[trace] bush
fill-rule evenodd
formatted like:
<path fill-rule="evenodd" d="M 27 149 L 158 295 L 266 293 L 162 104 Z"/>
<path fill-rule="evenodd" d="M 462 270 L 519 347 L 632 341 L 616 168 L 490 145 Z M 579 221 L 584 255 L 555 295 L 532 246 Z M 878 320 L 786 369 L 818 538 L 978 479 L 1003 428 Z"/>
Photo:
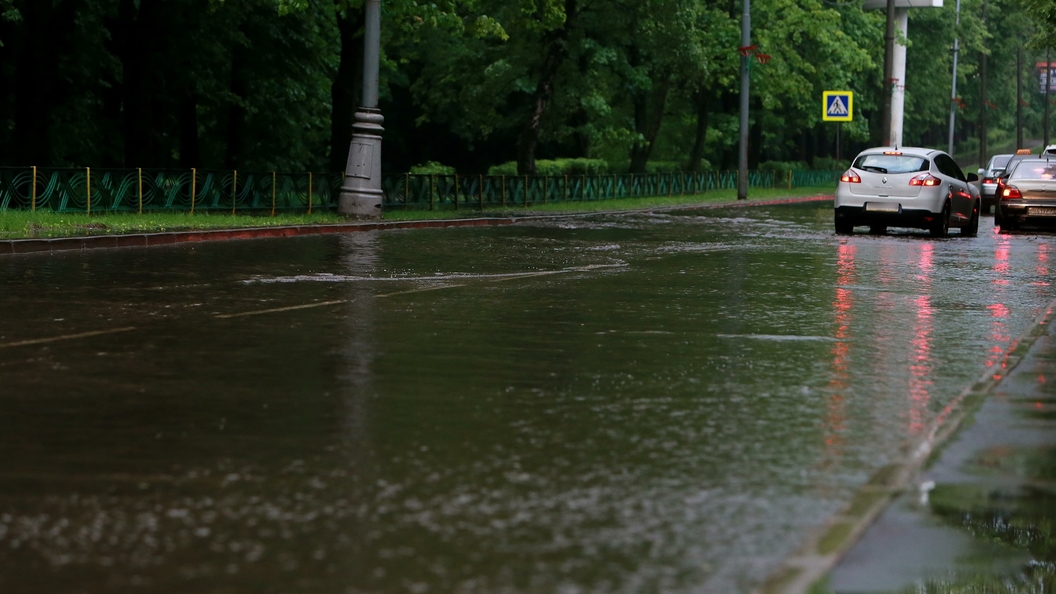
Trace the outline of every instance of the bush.
<path fill-rule="evenodd" d="M 686 162 L 682 161 L 651 160 L 646 163 L 646 174 L 665 173 L 670 173 L 688 171 Z M 617 163 L 610 164 L 611 172 L 627 173 L 630 168 L 630 164 L 628 160 Z M 711 171 L 711 164 L 705 159 L 701 159 L 700 171 Z"/>
<path fill-rule="evenodd" d="M 783 172 L 801 170 L 806 170 L 810 169 L 807 163 L 802 161 L 769 161 L 760 163 L 758 169 L 761 171 L 772 171 Z"/>
<path fill-rule="evenodd" d="M 603 160 L 597 159 L 573 158 L 574 159 L 536 160 L 536 174 L 554 176 L 567 175 L 578 175 L 585 174 L 590 175 L 607 173 L 609 169 L 608 163 Z M 488 168 L 488 175 L 505 175 L 512 176 L 517 175 L 517 163 L 512 161 Z"/>
<path fill-rule="evenodd" d="M 441 165 L 443 164 L 433 161 L 428 162 L 411 167 L 409 173 L 419 175 L 454 175 L 456 172 L 455 168 L 451 166 Z"/>
<path fill-rule="evenodd" d="M 699 170 L 701 172 L 714 171 L 712 164 L 706 159 L 702 158 L 700 163 Z"/>
<path fill-rule="evenodd" d="M 646 173 L 664 173 L 679 172 L 684 169 L 684 163 L 677 161 L 648 161 L 646 165 Z M 702 162 L 702 168 L 706 170 L 707 169 Z"/>
<path fill-rule="evenodd" d="M 827 157 L 816 157 L 814 160 L 814 164 L 812 169 L 823 171 L 845 171 L 850 165 L 850 161 L 845 159 L 839 160 Z"/>
<path fill-rule="evenodd" d="M 517 175 L 517 163 L 512 161 L 489 167 L 487 174 L 493 176 L 506 175 L 510 176 Z"/>

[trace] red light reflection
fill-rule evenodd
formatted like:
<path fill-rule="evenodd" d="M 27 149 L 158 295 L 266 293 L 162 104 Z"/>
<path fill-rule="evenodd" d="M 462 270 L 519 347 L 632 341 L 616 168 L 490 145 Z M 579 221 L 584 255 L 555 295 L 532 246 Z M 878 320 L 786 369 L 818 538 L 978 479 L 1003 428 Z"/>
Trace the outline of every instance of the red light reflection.
<path fill-rule="evenodd" d="M 927 420 L 927 410 L 930 399 L 929 390 L 933 383 L 932 378 L 931 347 L 933 323 L 933 310 L 930 300 L 930 295 L 919 295 L 914 300 L 916 311 L 916 321 L 914 325 L 913 352 L 910 364 L 910 374 L 909 387 L 911 403 L 910 407 L 909 430 L 912 435 L 924 430 Z"/>
<path fill-rule="evenodd" d="M 999 369 L 1003 369 L 1007 366 L 1006 355 L 1012 338 L 1009 333 L 1005 322 L 1010 314 L 1010 309 L 1003 303 L 997 302 L 987 306 L 991 317 L 989 338 L 990 342 L 989 354 L 984 364 L 988 367 L 996 367 L 1000 361 Z M 1007 237 L 999 236 L 995 248 L 994 263 L 991 270 L 996 274 L 993 282 L 996 286 L 995 297 L 1000 298 L 1001 294 L 1009 283 L 1008 279 L 1000 277 L 1007 275 L 1010 270 L 1009 258 L 1010 252 L 1010 243 Z M 1000 371 L 995 371 L 992 378 L 999 379 L 1004 373 Z M 1047 260 L 1047 253 L 1043 254 L 1039 250 L 1039 261 Z"/>
<path fill-rule="evenodd" d="M 831 351 L 833 357 L 830 384 L 831 394 L 827 407 L 824 425 L 825 459 L 823 466 L 830 466 L 841 456 L 845 439 L 843 435 L 846 428 L 846 391 L 850 385 L 849 366 L 852 311 L 853 303 L 853 293 L 850 287 L 855 281 L 855 259 L 856 249 L 855 245 L 841 244 L 838 249 L 837 266 L 837 283 L 833 304 L 836 326 L 835 341 Z"/>
<path fill-rule="evenodd" d="M 1041 278 L 1031 283 L 1034 286 L 1049 286 L 1050 282 L 1044 279 L 1046 278 L 1049 272 L 1048 259 L 1048 244 L 1038 244 L 1038 249 L 1036 257 L 1037 261 L 1036 272 Z"/>

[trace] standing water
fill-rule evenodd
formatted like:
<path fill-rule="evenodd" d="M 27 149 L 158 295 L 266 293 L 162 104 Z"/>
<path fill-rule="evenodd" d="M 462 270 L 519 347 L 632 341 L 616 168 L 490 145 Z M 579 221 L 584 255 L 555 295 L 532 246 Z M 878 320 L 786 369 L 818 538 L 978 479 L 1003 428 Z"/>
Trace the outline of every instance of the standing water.
<path fill-rule="evenodd" d="M 0 591 L 11 592 L 460 592 L 748 592 L 820 523 L 844 506 L 868 476 L 916 438 L 947 402 L 990 366 L 1056 294 L 1046 280 L 1056 238 L 1000 235 L 934 240 L 922 234 L 837 237 L 831 231 L 831 204 L 817 204 L 556 219 L 507 227 L 375 232 L 293 239 L 0 258 Z"/>

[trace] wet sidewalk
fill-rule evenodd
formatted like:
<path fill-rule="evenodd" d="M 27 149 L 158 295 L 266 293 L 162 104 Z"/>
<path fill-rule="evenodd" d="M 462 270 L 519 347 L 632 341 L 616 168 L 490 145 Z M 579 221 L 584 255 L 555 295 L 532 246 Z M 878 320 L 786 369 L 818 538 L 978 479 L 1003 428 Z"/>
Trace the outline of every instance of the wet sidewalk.
<path fill-rule="evenodd" d="M 931 464 L 878 518 L 814 592 L 857 593 L 899 592 L 944 593 L 979 592 L 1051 592 L 1056 584 L 1056 332 L 1050 315 L 1043 331 L 1023 357 L 941 450 L 933 455 Z"/>

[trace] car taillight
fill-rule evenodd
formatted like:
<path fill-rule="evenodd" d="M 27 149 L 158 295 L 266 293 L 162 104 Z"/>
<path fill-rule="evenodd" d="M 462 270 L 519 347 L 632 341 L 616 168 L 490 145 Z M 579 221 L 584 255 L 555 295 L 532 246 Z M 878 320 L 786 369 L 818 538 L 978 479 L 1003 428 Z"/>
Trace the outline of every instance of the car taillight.
<path fill-rule="evenodd" d="M 854 171 L 849 169 L 841 176 L 840 181 L 848 183 L 861 183 L 861 178 Z"/>
<path fill-rule="evenodd" d="M 913 177 L 910 181 L 910 186 L 938 186 L 941 182 L 939 179 L 927 173 L 926 173 Z"/>
<path fill-rule="evenodd" d="M 987 184 L 991 184 L 995 183 L 995 179 L 987 177 L 983 179 L 982 183 Z"/>
<path fill-rule="evenodd" d="M 1017 199 L 1022 198 L 1022 194 L 1018 188 L 1014 186 L 1006 186 L 1003 190 L 1001 194 L 1003 199 Z"/>

